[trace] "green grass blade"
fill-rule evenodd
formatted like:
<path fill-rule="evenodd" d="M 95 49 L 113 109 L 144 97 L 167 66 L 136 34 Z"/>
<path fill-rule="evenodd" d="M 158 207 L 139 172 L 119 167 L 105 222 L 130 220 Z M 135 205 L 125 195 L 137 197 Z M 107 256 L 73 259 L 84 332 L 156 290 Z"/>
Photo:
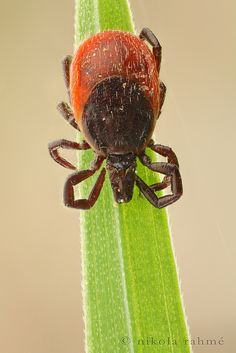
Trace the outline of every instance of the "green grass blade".
<path fill-rule="evenodd" d="M 91 210 L 80 212 L 81 225 L 83 288 L 85 327 L 86 353 L 136 353 L 140 352 L 189 353 L 191 348 L 184 341 L 188 336 L 181 300 L 166 211 L 153 208 L 150 204 L 135 191 L 133 199 L 129 204 L 119 205 L 115 204 L 107 177 L 105 184 L 97 203 Z M 96 32 L 111 29 L 117 29 L 133 32 L 134 28 L 127 0 L 76 0 L 75 27 L 75 47 L 79 46 L 82 41 Z M 78 153 L 78 169 L 87 169 L 94 153 L 87 151 Z M 157 181 L 157 175 L 138 165 L 138 174 L 149 184 Z M 86 197 L 89 193 L 98 174 L 80 185 L 80 196 Z"/>

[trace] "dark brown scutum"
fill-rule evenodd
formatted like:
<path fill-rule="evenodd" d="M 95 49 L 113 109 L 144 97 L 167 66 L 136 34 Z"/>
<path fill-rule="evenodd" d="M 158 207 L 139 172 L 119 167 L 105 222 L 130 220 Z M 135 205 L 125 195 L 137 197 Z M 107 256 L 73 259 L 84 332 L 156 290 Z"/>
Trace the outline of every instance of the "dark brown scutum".
<path fill-rule="evenodd" d="M 110 153 L 117 154 L 121 154 L 131 152 L 137 154 L 145 148 L 151 137 L 155 124 L 155 120 L 151 106 L 142 89 L 135 82 L 123 77 L 110 77 L 109 79 L 105 79 L 94 88 L 84 109 L 82 120 L 83 127 L 87 141 L 95 151 L 105 156 Z"/>

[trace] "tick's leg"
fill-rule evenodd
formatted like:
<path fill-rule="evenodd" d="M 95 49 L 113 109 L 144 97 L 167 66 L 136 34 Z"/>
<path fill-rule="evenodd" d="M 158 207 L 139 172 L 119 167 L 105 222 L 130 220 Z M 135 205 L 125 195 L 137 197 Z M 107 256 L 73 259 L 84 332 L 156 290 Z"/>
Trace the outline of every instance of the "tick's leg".
<path fill-rule="evenodd" d="M 66 206 L 78 209 L 88 209 L 92 207 L 95 203 L 98 198 L 102 188 L 105 178 L 105 172 L 106 174 L 105 168 L 103 168 L 96 181 L 92 190 L 89 195 L 88 199 L 81 199 L 75 200 L 74 191 L 73 187 L 79 184 L 79 183 L 93 175 L 100 167 L 104 158 L 98 156 L 91 166 L 93 166 L 91 169 L 78 172 L 74 173 L 75 174 L 70 175 L 65 184 L 64 191 L 64 202 Z"/>
<path fill-rule="evenodd" d="M 64 149 L 83 150 L 90 149 L 91 147 L 86 143 L 88 142 L 83 141 L 80 143 L 78 143 L 70 141 L 63 139 L 62 139 L 50 143 L 48 147 L 49 148 L 49 152 L 52 158 L 58 163 L 64 167 L 67 168 L 76 170 L 76 167 L 66 160 L 60 156 L 58 151 L 60 147 L 61 148 Z"/>
<path fill-rule="evenodd" d="M 73 112 L 69 105 L 68 104 L 64 102 L 60 102 L 57 107 L 57 108 L 60 113 L 65 119 L 68 123 L 78 130 L 79 130 L 79 128 L 73 114 Z M 70 67 L 72 60 L 72 56 L 69 55 L 62 59 L 62 66 L 64 79 L 68 94 L 70 100 Z"/>
<path fill-rule="evenodd" d="M 154 144 L 154 140 L 150 140 L 148 147 L 149 147 L 154 151 L 167 158 L 168 163 L 174 164 L 179 167 L 178 159 L 173 151 L 170 147 L 158 144 Z M 171 185 L 171 177 L 169 176 L 165 176 L 161 183 L 157 183 L 150 186 L 150 188 L 154 191 L 162 190 L 163 189 Z M 145 161 L 145 154 L 143 157 Z"/>
<path fill-rule="evenodd" d="M 63 102 L 60 102 L 57 106 L 57 108 L 61 115 L 63 116 L 66 121 L 76 129 L 80 131 L 80 130 L 75 119 L 72 111 L 70 107 L 67 103 Z"/>
<path fill-rule="evenodd" d="M 72 60 L 72 56 L 70 55 L 68 55 L 64 57 L 62 61 L 62 67 L 64 79 L 68 94 L 70 100 L 70 68 Z M 74 118 L 73 113 L 70 107 L 67 103 L 63 102 L 61 102 L 60 104 L 59 102 L 58 109 L 59 111 L 66 120 L 73 126 L 77 129 L 78 129 L 77 124 Z"/>
<path fill-rule="evenodd" d="M 165 176 L 163 180 L 161 181 L 163 182 L 156 183 L 149 186 L 153 191 L 159 191 L 164 189 L 171 185 L 171 178 L 169 176 Z"/>
<path fill-rule="evenodd" d="M 149 147 L 154 151 L 164 157 L 167 157 L 167 162 L 173 164 L 175 164 L 178 168 L 179 166 L 179 165 L 177 157 L 173 150 L 170 147 L 159 144 L 154 144 L 154 141 L 152 140 L 151 139 L 147 147 Z M 145 154 L 143 154 L 144 161 L 146 159 Z"/>
<path fill-rule="evenodd" d="M 156 195 L 153 190 L 157 184 L 153 184 L 152 188 L 145 184 L 143 180 L 136 176 L 136 183 L 140 190 L 148 200 L 151 203 L 157 208 L 161 208 L 166 206 L 178 200 L 181 196 L 183 192 L 181 176 L 179 170 L 178 165 L 171 163 L 160 162 L 152 163 L 150 159 L 147 155 L 143 154 L 139 156 L 141 162 L 146 166 L 153 171 L 158 172 L 172 178 L 170 183 L 171 187 L 172 195 L 166 195 L 159 198 Z"/>
<path fill-rule="evenodd" d="M 161 57 L 162 49 L 160 44 L 158 40 L 151 30 L 148 28 L 143 28 L 139 36 L 142 39 L 146 39 L 153 47 L 153 53 L 155 57 L 157 69 L 158 73 L 160 71 Z"/>
<path fill-rule="evenodd" d="M 159 115 L 161 114 L 161 110 L 165 99 L 166 92 L 166 88 L 165 84 L 161 81 L 160 82 L 160 104 Z"/>
<path fill-rule="evenodd" d="M 157 196 L 154 192 L 142 179 L 137 176 L 136 177 L 136 184 L 139 188 L 140 190 L 147 199 L 154 207 L 158 208 L 162 208 L 167 206 L 178 200 L 182 193 L 174 192 L 172 189 L 173 193 L 172 195 L 166 195 L 159 198 Z"/>
<path fill-rule="evenodd" d="M 70 55 L 68 55 L 64 57 L 62 61 L 62 66 L 64 78 L 65 84 L 68 91 L 69 97 L 70 95 L 69 89 L 70 87 L 70 67 L 72 60 L 72 56 Z"/>

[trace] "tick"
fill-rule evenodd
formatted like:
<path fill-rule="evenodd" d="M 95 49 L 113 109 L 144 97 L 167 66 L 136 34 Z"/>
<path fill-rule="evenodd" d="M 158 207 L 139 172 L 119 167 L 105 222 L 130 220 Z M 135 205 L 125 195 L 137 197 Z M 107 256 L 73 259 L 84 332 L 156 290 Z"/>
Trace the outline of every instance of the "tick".
<path fill-rule="evenodd" d="M 78 169 L 59 154 L 59 149 L 87 150 L 92 148 L 95 157 L 89 169 L 75 172 L 67 178 L 64 188 L 64 202 L 66 206 L 79 209 L 90 209 L 94 205 L 98 198 L 104 183 L 106 171 L 108 172 L 115 201 L 119 203 L 128 202 L 132 199 L 135 184 L 148 201 L 155 207 L 160 208 L 167 206 L 179 199 L 182 194 L 182 184 L 177 157 L 171 148 L 153 142 L 152 137 L 156 122 L 160 115 L 166 92 L 166 87 L 159 79 L 159 75 L 161 60 L 161 45 L 150 29 L 144 28 L 140 33 L 139 37 L 127 32 L 117 31 L 108 31 L 96 34 L 83 42 L 75 53 L 74 57 L 66 56 L 63 61 L 64 77 L 72 108 L 65 102 L 59 103 L 58 110 L 68 123 L 81 132 L 84 140 L 78 143 L 63 139 L 49 143 L 49 151 L 52 158 L 63 167 L 75 170 Z M 74 187 L 97 172 L 106 158 L 106 167 L 102 168 L 87 199 L 75 199 Z M 136 161 L 137 157 L 148 169 L 165 175 L 162 181 L 149 186 L 136 173 Z M 167 162 L 152 162 L 145 152 L 148 147 L 162 156 L 167 157 Z M 154 192 L 164 189 L 171 186 L 171 194 L 159 197 Z M 148 44 L 153 47 L 150 51 Z"/>

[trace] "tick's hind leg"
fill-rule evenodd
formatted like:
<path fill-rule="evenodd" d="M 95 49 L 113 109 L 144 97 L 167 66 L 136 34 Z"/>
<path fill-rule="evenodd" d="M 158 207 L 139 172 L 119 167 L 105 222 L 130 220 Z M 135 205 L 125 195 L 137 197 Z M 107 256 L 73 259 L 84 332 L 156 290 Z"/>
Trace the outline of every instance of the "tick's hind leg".
<path fill-rule="evenodd" d="M 139 36 L 141 39 L 145 39 L 152 45 L 153 49 L 153 53 L 155 57 L 156 61 L 157 70 L 158 72 L 160 71 L 161 57 L 162 53 L 162 49 L 160 44 L 158 40 L 151 30 L 148 28 L 143 28 Z"/>
<path fill-rule="evenodd" d="M 94 205 L 98 198 L 100 194 L 105 178 L 105 174 L 106 172 L 104 167 L 98 177 L 91 192 L 90 193 L 88 199 L 81 199 L 75 200 L 74 190 L 74 186 L 78 185 L 79 183 L 93 175 L 100 167 L 104 159 L 104 158 L 98 156 L 93 163 L 90 169 L 82 171 L 77 172 L 69 176 L 65 184 L 64 191 L 64 201 L 65 205 L 72 208 L 81 209 L 90 209 Z"/>
<path fill-rule="evenodd" d="M 158 40 L 151 30 L 148 28 L 143 28 L 139 36 L 142 39 L 146 39 L 151 46 L 152 44 L 153 50 L 153 54 L 155 58 L 157 70 L 159 74 L 160 69 L 162 53 L 162 48 Z M 161 109 L 165 100 L 166 88 L 165 84 L 161 81 L 160 82 L 160 101 L 159 116 L 161 113 Z"/>

